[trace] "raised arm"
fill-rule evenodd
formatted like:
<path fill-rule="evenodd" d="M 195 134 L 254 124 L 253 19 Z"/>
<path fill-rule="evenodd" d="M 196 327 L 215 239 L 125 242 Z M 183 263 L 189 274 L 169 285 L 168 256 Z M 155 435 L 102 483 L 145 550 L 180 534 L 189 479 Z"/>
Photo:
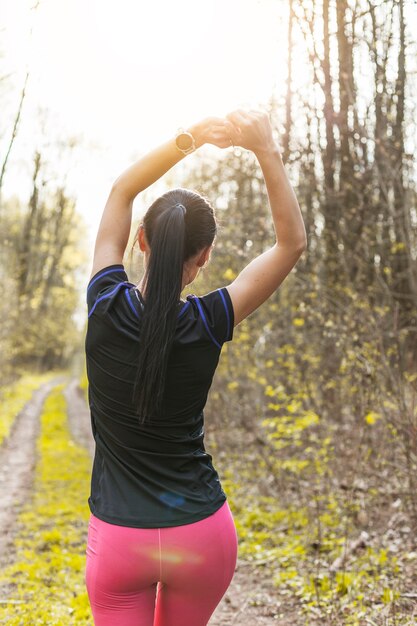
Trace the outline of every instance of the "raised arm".
<path fill-rule="evenodd" d="M 276 242 L 272 247 L 251 261 L 227 287 L 234 309 L 234 325 L 238 324 L 273 294 L 293 268 L 307 245 L 306 233 L 302 216 L 297 199 L 287 176 L 278 147 L 273 139 L 269 117 L 266 113 L 258 111 L 247 112 L 240 109 L 226 116 L 234 125 L 231 135 L 234 143 L 254 152 L 259 162 L 265 181 L 275 230 Z"/>
<path fill-rule="evenodd" d="M 185 156 L 176 146 L 175 138 L 171 138 L 141 158 L 130 166 L 117 178 L 112 187 L 103 212 L 96 239 L 91 277 L 103 268 L 113 264 L 122 263 L 124 254 L 129 238 L 131 226 L 133 201 L 136 196 L 156 181 Z M 231 145 L 229 135 L 230 121 L 215 117 L 210 117 L 188 127 L 195 140 L 196 149 L 206 143 L 210 143 L 224 149 Z"/>

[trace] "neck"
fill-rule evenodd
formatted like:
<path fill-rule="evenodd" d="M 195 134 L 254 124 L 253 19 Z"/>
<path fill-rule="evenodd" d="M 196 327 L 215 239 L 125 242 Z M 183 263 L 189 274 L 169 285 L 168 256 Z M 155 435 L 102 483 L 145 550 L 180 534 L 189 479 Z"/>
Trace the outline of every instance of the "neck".
<path fill-rule="evenodd" d="M 138 282 L 137 287 L 143 297 L 144 299 L 145 297 L 145 289 L 146 285 L 145 280 L 145 276 L 143 276 L 139 283 Z M 181 292 L 182 292 L 186 286 L 192 282 L 193 278 L 189 276 L 186 276 L 184 271 L 183 275 L 183 279 L 182 281 Z"/>

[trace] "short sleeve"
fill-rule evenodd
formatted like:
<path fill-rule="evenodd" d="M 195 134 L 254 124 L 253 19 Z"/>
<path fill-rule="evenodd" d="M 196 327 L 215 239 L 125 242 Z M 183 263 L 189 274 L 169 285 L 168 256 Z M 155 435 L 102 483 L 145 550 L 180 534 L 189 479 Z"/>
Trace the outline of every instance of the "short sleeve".
<path fill-rule="evenodd" d="M 88 310 L 88 316 L 90 317 L 98 305 L 101 301 L 111 297 L 116 293 L 121 286 L 128 282 L 128 278 L 124 266 L 121 264 L 115 264 L 103 268 L 91 278 L 87 286 L 86 298 Z"/>
<path fill-rule="evenodd" d="M 221 287 L 202 296 L 196 297 L 198 308 L 207 333 L 210 339 L 219 347 L 224 343 L 232 340 L 234 327 L 234 311 L 230 295 L 226 287 Z"/>

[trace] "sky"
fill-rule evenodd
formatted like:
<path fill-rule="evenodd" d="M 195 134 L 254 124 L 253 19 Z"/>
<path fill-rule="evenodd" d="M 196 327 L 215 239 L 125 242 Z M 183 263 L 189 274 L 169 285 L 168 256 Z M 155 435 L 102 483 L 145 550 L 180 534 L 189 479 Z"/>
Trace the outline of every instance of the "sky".
<path fill-rule="evenodd" d="M 1 76 L 9 75 L 2 83 L 1 101 L 3 110 L 0 143 L 0 151 L 4 156 L 26 72 L 29 78 L 17 140 L 12 151 L 4 185 L 3 198 L 16 194 L 26 200 L 30 192 L 32 155 L 36 147 L 46 146 L 51 180 L 57 175 L 65 179 L 68 191 L 77 198 L 77 208 L 88 224 L 90 237 L 94 236 L 112 183 L 122 171 L 143 154 L 173 136 L 178 127 L 187 126 L 210 115 L 222 116 L 237 108 L 251 108 L 266 105 L 272 94 L 285 90 L 286 64 L 282 62 L 286 52 L 286 3 L 275 0 L 186 0 L 141 2 L 134 0 L 0 0 L 2 27 L 0 32 Z M 72 151 L 64 147 L 71 138 L 76 146 Z M 202 149 L 217 150 L 212 145 Z"/>

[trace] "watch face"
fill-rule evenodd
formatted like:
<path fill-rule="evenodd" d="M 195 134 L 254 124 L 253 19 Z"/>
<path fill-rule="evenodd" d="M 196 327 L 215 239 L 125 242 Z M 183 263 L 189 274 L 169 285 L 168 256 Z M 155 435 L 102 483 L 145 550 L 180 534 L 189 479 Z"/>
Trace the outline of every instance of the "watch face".
<path fill-rule="evenodd" d="M 186 150 L 192 147 L 192 138 L 188 135 L 184 133 L 182 133 L 177 136 L 176 141 L 178 148 L 182 150 Z"/>

